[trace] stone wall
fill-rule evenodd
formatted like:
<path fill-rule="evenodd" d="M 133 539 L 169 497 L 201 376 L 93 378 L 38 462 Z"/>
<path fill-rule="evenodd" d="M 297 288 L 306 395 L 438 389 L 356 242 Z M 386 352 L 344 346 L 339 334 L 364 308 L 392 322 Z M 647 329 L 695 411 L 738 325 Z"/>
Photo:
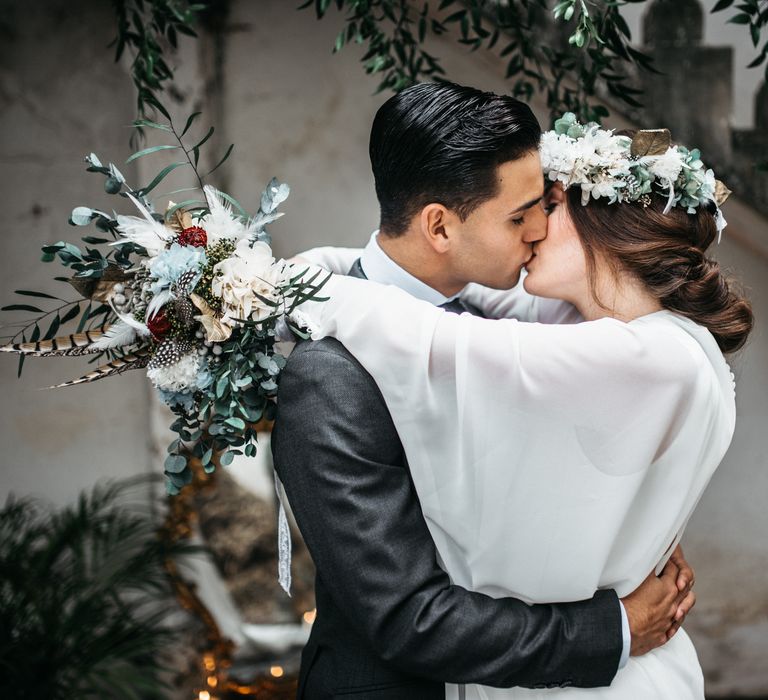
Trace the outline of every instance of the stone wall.
<path fill-rule="evenodd" d="M 67 283 L 53 282 L 51 277 L 68 273 L 56 263 L 45 266 L 40 261 L 40 246 L 63 239 L 77 242 L 83 231 L 67 225 L 69 213 L 75 205 L 113 206 L 113 200 L 103 193 L 103 178 L 85 172 L 84 156 L 93 150 L 121 165 L 129 154 L 127 125 L 133 117 L 132 85 L 124 70 L 112 62 L 113 50 L 105 48 L 111 38 L 113 21 L 111 5 L 100 0 L 78 2 L 80 12 L 73 12 L 73 2 L 59 0 L 30 3 L 2 0 L 0 6 L 0 162 L 2 169 L 3 250 L 0 261 L 0 305 L 25 302 L 52 309 L 57 302 L 14 296 L 14 289 L 40 290 L 69 300 L 77 297 Z M 78 491 L 103 476 L 126 476 L 150 469 L 148 390 L 141 376 L 123 376 L 92 385 L 43 392 L 37 389 L 79 376 L 92 368 L 84 358 L 27 359 L 21 379 L 16 379 L 16 362 L 12 356 L 0 357 L 2 392 L 0 396 L 0 500 L 10 491 L 23 495 L 33 493 L 59 503 L 71 501 Z M 24 312 L 2 312 L 3 325 L 30 316 Z M 135 178 L 135 170 L 127 166 L 125 176 Z"/>

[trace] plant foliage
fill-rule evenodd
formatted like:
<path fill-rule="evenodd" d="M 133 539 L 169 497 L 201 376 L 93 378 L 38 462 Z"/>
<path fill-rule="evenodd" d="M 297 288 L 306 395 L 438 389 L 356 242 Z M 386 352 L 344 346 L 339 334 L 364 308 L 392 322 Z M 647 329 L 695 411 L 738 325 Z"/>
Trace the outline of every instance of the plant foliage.
<path fill-rule="evenodd" d="M 430 36 L 442 36 L 453 29 L 458 41 L 472 50 L 493 50 L 506 60 L 506 77 L 511 83 L 512 95 L 528 100 L 537 92 L 544 95 L 553 120 L 566 112 L 574 112 L 583 122 L 600 121 L 610 114 L 599 97 L 606 94 L 629 106 L 638 107 L 642 91 L 632 84 L 630 68 L 634 66 L 647 70 L 655 70 L 650 57 L 633 47 L 630 29 L 621 13 L 623 5 L 644 3 L 649 0 L 460 0 L 306 0 L 299 9 L 313 7 L 319 20 L 333 7 L 344 13 L 344 25 L 336 38 L 333 50 L 338 51 L 351 42 L 367 47 L 361 61 L 367 73 L 381 76 L 378 89 L 398 91 L 418 81 L 445 79 L 446 75 L 439 58 L 427 52 L 424 47 Z M 768 22 L 768 0 L 743 0 L 731 22 L 748 25 L 754 45 L 758 46 L 761 30 Z M 562 42 L 541 39 L 553 36 L 551 23 L 564 25 L 566 37 Z M 768 54 L 767 43 L 751 66 L 761 65 Z M 735 0 L 719 0 L 712 11 L 718 11 L 731 6 Z"/>
<path fill-rule="evenodd" d="M 167 697 L 167 687 L 162 678 L 168 656 L 183 629 L 169 619 L 180 610 L 164 568 L 166 558 L 192 552 L 190 546 L 158 538 L 158 520 L 149 506 L 150 480 L 132 480 L 97 486 L 80 496 L 76 504 L 53 511 L 32 499 L 16 500 L 11 496 L 0 512 L 0 667 L 4 693 L 15 700 L 81 698 L 123 698 L 130 700 Z"/>

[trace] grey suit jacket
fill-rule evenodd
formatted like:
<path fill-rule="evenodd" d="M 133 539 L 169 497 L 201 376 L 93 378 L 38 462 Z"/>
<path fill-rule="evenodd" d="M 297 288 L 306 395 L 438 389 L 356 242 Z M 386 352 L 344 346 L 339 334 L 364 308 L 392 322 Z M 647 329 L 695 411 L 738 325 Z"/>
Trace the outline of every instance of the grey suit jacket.
<path fill-rule="evenodd" d="M 602 590 L 587 602 L 530 606 L 512 598 L 496 599 L 453 585 L 441 568 L 411 480 L 403 449 L 384 401 L 372 377 L 340 343 L 331 338 L 298 344 L 281 376 L 277 417 L 272 443 L 275 465 L 316 567 L 317 617 L 302 658 L 298 697 L 313 700 L 342 697 L 377 700 L 444 699 L 444 682 L 477 683 L 499 687 L 608 686 L 616 673 L 622 647 L 621 616 L 616 593 Z"/>

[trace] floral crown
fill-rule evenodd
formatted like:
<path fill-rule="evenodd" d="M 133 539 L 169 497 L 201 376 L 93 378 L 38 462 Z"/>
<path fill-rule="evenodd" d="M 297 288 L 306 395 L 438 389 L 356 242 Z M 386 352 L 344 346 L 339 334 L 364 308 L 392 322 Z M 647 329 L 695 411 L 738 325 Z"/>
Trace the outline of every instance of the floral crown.
<path fill-rule="evenodd" d="M 720 208 L 730 193 L 727 187 L 715 178 L 713 171 L 704 167 L 698 149 L 689 150 L 685 147 L 672 145 L 670 132 L 666 129 L 638 131 L 633 138 L 616 134 L 593 123 L 581 125 L 574 114 L 569 112 L 555 122 L 555 129 L 543 133 L 540 144 L 540 154 L 545 175 L 552 181 L 560 181 L 565 188 L 576 185 L 582 189 L 582 204 L 586 205 L 591 198 L 607 197 L 610 203 L 639 201 L 645 206 L 649 206 L 653 191 L 664 192 L 667 197 L 666 214 L 675 206 L 685 207 L 689 214 L 695 213 L 696 208 L 711 202 L 715 204 L 718 241 L 726 223 Z"/>

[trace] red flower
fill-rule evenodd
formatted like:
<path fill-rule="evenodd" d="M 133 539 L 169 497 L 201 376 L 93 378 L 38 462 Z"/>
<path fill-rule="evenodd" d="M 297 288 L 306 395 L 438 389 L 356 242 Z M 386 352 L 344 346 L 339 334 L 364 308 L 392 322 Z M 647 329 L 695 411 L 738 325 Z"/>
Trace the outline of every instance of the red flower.
<path fill-rule="evenodd" d="M 156 340 L 161 340 L 171 329 L 171 324 L 163 308 L 158 313 L 148 320 L 146 324 L 151 333 Z"/>
<path fill-rule="evenodd" d="M 190 245 L 196 247 L 205 247 L 207 244 L 207 235 L 205 230 L 198 226 L 192 226 L 182 230 L 178 237 L 178 243 L 183 246 Z"/>

